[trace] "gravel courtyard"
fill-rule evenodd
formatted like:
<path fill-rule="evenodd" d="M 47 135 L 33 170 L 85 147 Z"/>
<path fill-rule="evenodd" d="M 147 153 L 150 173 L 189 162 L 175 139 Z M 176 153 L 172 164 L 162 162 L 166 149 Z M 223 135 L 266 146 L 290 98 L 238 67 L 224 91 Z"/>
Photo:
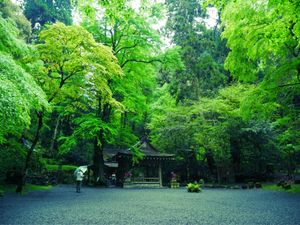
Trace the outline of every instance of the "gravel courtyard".
<path fill-rule="evenodd" d="M 37 191 L 21 197 L 13 193 L 0 199 L 0 224 L 58 224 L 62 225 L 85 224 L 135 224 L 139 225 L 148 224 L 168 224 L 172 225 L 181 224 L 236 224 L 240 225 L 247 224 L 270 224 L 293 225 L 300 224 L 300 195 L 296 195 L 278 192 L 273 192 L 261 190 L 233 190 L 207 189 L 200 193 L 187 193 L 185 189 L 119 189 L 115 188 L 107 189 L 100 189 L 83 187 L 82 193 L 76 193 L 74 186 L 58 186 L 48 191 Z"/>

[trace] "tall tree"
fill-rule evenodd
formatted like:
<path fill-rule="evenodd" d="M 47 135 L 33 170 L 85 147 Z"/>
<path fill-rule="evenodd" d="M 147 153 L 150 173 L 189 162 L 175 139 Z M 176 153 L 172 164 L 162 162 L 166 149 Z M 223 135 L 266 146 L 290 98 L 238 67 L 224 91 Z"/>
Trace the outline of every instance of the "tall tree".
<path fill-rule="evenodd" d="M 196 100 L 201 96 L 209 96 L 214 94 L 217 89 L 223 86 L 228 82 L 228 78 L 223 68 L 224 59 L 227 53 L 224 43 L 220 38 L 220 31 L 217 26 L 213 29 L 209 29 L 205 23 L 205 19 L 208 16 L 197 0 L 190 1 L 186 0 L 175 1 L 171 0 L 166 1 L 168 13 L 168 18 L 166 26 L 167 32 L 172 39 L 174 43 L 182 48 L 181 57 L 185 65 L 185 70 L 178 71 L 170 82 L 171 93 L 176 97 L 177 101 L 183 101 L 186 99 L 191 99 Z"/>
<path fill-rule="evenodd" d="M 56 104 L 60 102 L 69 95 L 75 92 L 78 97 L 83 90 L 80 87 L 84 85 L 89 74 L 97 74 L 103 81 L 111 69 L 107 67 L 114 64 L 114 57 L 108 48 L 98 43 L 93 39 L 92 35 L 83 28 L 79 26 L 67 26 L 61 23 L 57 23 L 40 32 L 40 39 L 41 43 L 37 45 L 41 60 L 43 61 L 43 73 L 38 73 L 36 78 L 47 94 L 48 103 Z M 27 155 L 25 167 L 25 171 L 26 173 L 32 153 L 39 140 L 40 131 L 43 125 L 44 111 L 39 109 L 36 113 L 37 115 L 37 126 L 35 129 L 32 139 L 32 143 Z M 100 89 L 105 88 L 101 82 L 95 86 Z"/>
<path fill-rule="evenodd" d="M 72 5 L 70 0 L 25 0 L 23 3 L 24 13 L 27 18 L 31 21 L 32 27 L 33 28 L 39 28 L 36 26 L 44 26 L 44 24 L 49 23 L 61 22 L 66 24 L 67 25 L 71 25 L 72 23 L 72 11 L 73 5 Z"/>
<path fill-rule="evenodd" d="M 30 58 L 33 52 L 28 45 L 26 45 L 24 41 L 18 38 L 19 31 L 14 22 L 8 18 L 6 19 L 0 16 L 0 71 L 0 90 L 0 112 L 1 120 L 0 139 L 0 143 L 4 143 L 9 135 L 15 135 L 19 138 L 25 128 L 28 128 L 31 122 L 31 110 L 42 110 L 48 107 L 45 94 L 39 86 L 30 72 L 27 70 L 31 63 L 28 63 L 26 58 Z"/>
<path fill-rule="evenodd" d="M 222 18 L 224 30 L 223 37 L 227 39 L 228 46 L 231 50 L 226 60 L 225 66 L 230 71 L 233 76 L 242 81 L 247 82 L 256 82 L 260 84 L 249 100 L 249 104 L 244 107 L 248 109 L 248 118 L 257 119 L 267 119 L 272 121 L 280 134 L 278 137 L 278 142 L 283 153 L 295 156 L 299 149 L 299 126 L 300 122 L 299 117 L 300 71 L 300 29 L 299 14 L 300 6 L 298 2 L 285 0 L 277 1 L 254 1 L 211 1 L 222 8 Z"/>
<path fill-rule="evenodd" d="M 3 18 L 8 19 L 8 18 L 13 20 L 18 28 L 19 30 L 18 36 L 19 36 L 27 41 L 29 40 L 31 33 L 31 25 L 22 12 L 22 9 L 17 5 L 13 3 L 9 0 L 4 0 L 0 2 L 0 8 L 2 15 Z"/>
<path fill-rule="evenodd" d="M 91 113 L 102 123 L 98 125 L 97 136 L 94 141 L 94 158 L 95 176 L 100 183 L 106 182 L 102 171 L 104 170 L 103 151 L 104 147 L 109 144 L 129 146 L 136 142 L 139 136 L 143 135 L 145 131 L 144 123 L 147 118 L 148 104 L 155 81 L 155 74 L 156 70 L 153 64 L 160 60 L 155 57 L 158 47 L 159 39 L 156 31 L 152 29 L 150 25 L 142 11 L 136 12 L 126 1 L 114 0 L 113 1 L 101 1 L 95 9 L 87 2 L 80 4 L 81 9 L 86 15 L 83 21 L 83 26 L 87 28 L 94 36 L 96 40 L 110 47 L 118 60 L 119 64 L 123 71 L 124 76 L 112 76 L 108 78 L 108 87 L 111 91 L 110 95 L 115 103 L 122 103 L 120 104 L 113 104 L 106 102 L 96 101 L 101 103 L 94 114 L 94 109 L 90 109 L 84 112 L 79 120 L 83 126 L 82 119 L 86 118 L 91 121 Z M 103 14 L 97 14 L 97 7 L 103 9 Z"/>
<path fill-rule="evenodd" d="M 34 122 L 31 116 L 33 110 L 43 110 L 48 111 L 50 107 L 46 99 L 46 95 L 36 81 L 33 73 L 30 68 L 35 67 L 38 62 L 33 57 L 36 53 L 32 47 L 25 43 L 24 37 L 27 39 L 30 34 L 30 22 L 20 13 L 21 11 L 17 6 L 8 1 L 2 1 L 0 4 L 0 143 L 1 153 L 0 160 L 1 178 L 4 178 L 5 172 L 10 170 L 14 167 L 21 169 L 24 165 L 24 156 L 27 150 L 21 140 L 24 130 L 29 128 Z"/>

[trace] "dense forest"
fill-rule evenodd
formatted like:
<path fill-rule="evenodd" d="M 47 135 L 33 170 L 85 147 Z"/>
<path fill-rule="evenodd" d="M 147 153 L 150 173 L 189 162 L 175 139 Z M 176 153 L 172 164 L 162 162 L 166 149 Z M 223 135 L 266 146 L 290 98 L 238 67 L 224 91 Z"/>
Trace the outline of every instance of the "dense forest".
<path fill-rule="evenodd" d="M 111 146 L 125 148 L 132 146 L 142 137 L 147 137 L 153 146 L 163 152 L 175 154 L 176 160 L 172 168 L 188 181 L 201 178 L 213 182 L 238 182 L 251 178 L 263 179 L 277 172 L 292 174 L 299 170 L 300 154 L 300 2 L 296 0 L 211 0 L 207 1 L 191 0 L 136 0 L 76 0 L 26 0 L 20 1 L 0 0 L 0 171 L 1 183 L 5 178 L 5 173 L 15 167 L 21 169 L 25 176 L 36 171 L 43 171 L 48 164 L 94 165 L 94 176 L 100 183 L 105 181 L 103 150 Z M 136 161 L 143 157 L 136 151 Z"/>

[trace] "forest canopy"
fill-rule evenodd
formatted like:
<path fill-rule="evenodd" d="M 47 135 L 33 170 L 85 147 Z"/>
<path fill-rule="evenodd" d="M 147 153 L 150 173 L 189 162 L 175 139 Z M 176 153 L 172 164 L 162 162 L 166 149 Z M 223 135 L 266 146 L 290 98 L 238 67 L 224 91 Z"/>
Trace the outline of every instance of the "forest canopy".
<path fill-rule="evenodd" d="M 49 163 L 81 165 L 93 164 L 95 182 L 105 183 L 104 148 L 129 148 L 144 136 L 161 152 L 174 154 L 176 159 L 174 167 L 185 181 L 204 179 L 218 182 L 241 181 L 254 177 L 262 179 L 278 170 L 291 174 L 299 168 L 300 154 L 300 5 L 298 1 L 280 0 L 261 1 L 225 0 L 221 1 L 175 0 L 155 1 L 151 0 L 65 1 L 44 0 L 15 2 L 5 0 L 0 3 L 0 156 L 1 180 L 6 172 L 16 165 L 24 171 L 24 175 L 44 170 Z"/>

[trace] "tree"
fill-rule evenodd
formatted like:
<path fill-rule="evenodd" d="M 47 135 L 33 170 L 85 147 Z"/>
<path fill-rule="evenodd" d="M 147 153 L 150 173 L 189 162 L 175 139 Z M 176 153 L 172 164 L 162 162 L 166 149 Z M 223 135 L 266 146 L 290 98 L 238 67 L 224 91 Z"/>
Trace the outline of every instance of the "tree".
<path fill-rule="evenodd" d="M 105 79 L 108 74 L 112 69 L 107 67 L 114 64 L 115 60 L 110 50 L 106 47 L 98 43 L 93 39 L 92 35 L 80 26 L 67 26 L 61 23 L 56 23 L 41 32 L 39 38 L 41 43 L 37 45 L 41 60 L 43 61 L 43 73 L 37 73 L 36 78 L 47 94 L 48 103 L 57 104 L 70 95 L 74 94 L 78 97 L 86 90 L 79 88 L 87 82 L 87 78 L 89 74 L 94 74 L 98 75 L 99 82 L 96 87 L 100 89 L 105 88 L 100 81 Z M 28 166 L 33 150 L 38 142 L 41 129 L 43 125 L 44 111 L 40 110 L 36 112 L 37 116 L 37 126 L 34 133 L 31 146 L 26 158 L 25 171 L 27 170 Z"/>
<path fill-rule="evenodd" d="M 0 92 L 0 144 L 1 152 L 0 163 L 1 177 L 7 171 L 11 170 L 13 166 L 19 169 L 23 167 L 24 159 L 27 149 L 21 140 L 24 130 L 29 128 L 33 121 L 30 113 L 35 110 L 49 110 L 49 106 L 46 99 L 46 95 L 36 81 L 30 69 L 35 66 L 37 60 L 30 60 L 35 53 L 34 49 L 27 45 L 22 37 L 27 37 L 27 29 L 26 24 L 30 24 L 21 13 L 19 15 L 20 10 L 14 5 L 7 1 L 0 2 Z"/>
<path fill-rule="evenodd" d="M 25 0 L 23 4 L 24 12 L 24 13 L 28 20 L 30 20 L 32 25 L 32 28 L 37 28 L 37 26 L 43 27 L 46 23 L 51 23 L 60 22 L 64 23 L 67 25 L 71 25 L 72 23 L 72 9 L 73 7 L 70 0 Z"/>
<path fill-rule="evenodd" d="M 31 33 L 31 25 L 22 12 L 21 8 L 9 0 L 5 0 L 0 2 L 0 7 L 3 19 L 9 19 L 13 20 L 19 31 L 18 36 L 27 41 L 29 40 Z"/>
<path fill-rule="evenodd" d="M 151 28 L 149 23 L 146 19 L 142 12 L 136 12 L 125 1 L 101 1 L 98 7 L 105 10 L 103 14 L 96 16 L 96 9 L 91 7 L 88 2 L 84 2 L 80 9 L 87 14 L 83 21 L 83 26 L 87 28 L 94 36 L 96 40 L 110 47 L 123 71 L 124 76 L 114 76 L 108 77 L 107 90 L 110 90 L 109 95 L 114 102 L 103 102 L 95 100 L 99 107 L 95 109 L 94 108 L 81 112 L 81 118 L 76 119 L 78 126 L 82 128 L 84 118 L 89 121 L 96 120 L 102 121 L 97 127 L 97 137 L 94 142 L 102 144 L 94 144 L 94 159 L 95 175 L 100 184 L 105 182 L 103 172 L 104 168 L 103 153 L 104 147 L 108 144 L 120 145 L 128 147 L 137 141 L 138 138 L 146 133 L 144 125 L 147 118 L 148 105 L 155 82 L 155 75 L 156 69 L 153 64 L 160 60 L 155 57 L 156 50 L 159 42 L 157 32 Z M 88 125 L 84 127 L 88 130 Z M 74 134 L 77 133 L 75 128 Z"/>
<path fill-rule="evenodd" d="M 36 82 L 33 76 L 27 71 L 26 58 L 33 54 L 29 46 L 25 44 L 25 42 L 17 37 L 19 32 L 19 31 L 14 22 L 8 18 L 4 19 L 1 15 L 0 20 L 0 54 L 1 58 L 0 63 L 0 77 L 1 83 L 0 87 L 1 91 L 0 98 L 1 121 L 0 138 L 0 143 L 4 143 L 9 135 L 14 135 L 19 138 L 25 128 L 29 126 L 31 122 L 31 110 L 40 110 L 48 108 L 45 94 Z"/>
<path fill-rule="evenodd" d="M 226 60 L 225 66 L 235 78 L 245 82 L 254 82 L 259 83 L 258 87 L 249 98 L 250 104 L 244 106 L 248 111 L 248 118 L 260 120 L 262 118 L 268 118 L 276 127 L 278 134 L 278 143 L 283 153 L 287 149 L 294 149 L 293 151 L 287 150 L 287 152 L 294 152 L 294 157 L 299 150 L 299 116 L 299 102 L 300 84 L 299 80 L 300 68 L 299 53 L 300 33 L 299 12 L 300 6 L 297 1 L 291 1 L 283 0 L 281 1 L 269 1 L 265 2 L 257 1 L 223 1 L 221 5 L 219 1 L 211 1 L 222 8 L 222 23 L 224 28 L 223 37 L 227 39 L 228 46 L 231 50 Z"/>
<path fill-rule="evenodd" d="M 219 182 L 227 182 L 235 180 L 241 181 L 246 178 L 262 177 L 266 170 L 267 163 L 274 163 L 276 156 L 276 149 L 272 143 L 275 135 L 271 124 L 267 122 L 255 121 L 248 121 L 243 119 L 242 105 L 244 101 L 255 87 L 248 85 L 234 85 L 221 89 L 214 98 L 202 98 L 198 101 L 188 104 L 176 104 L 175 100 L 167 91 L 168 86 L 162 87 L 162 93 L 158 100 L 153 106 L 152 119 L 149 125 L 151 132 L 151 137 L 155 145 L 159 146 L 165 151 L 174 153 L 179 157 L 185 160 L 187 168 L 187 180 L 197 179 L 195 173 L 199 168 L 195 167 L 199 162 L 203 166 L 205 160 L 207 169 L 214 175 Z M 204 176 L 208 176 L 207 172 Z"/>
<path fill-rule="evenodd" d="M 178 1 L 168 0 L 166 2 L 168 13 L 168 18 L 166 26 L 166 29 L 175 44 L 181 47 L 181 58 L 185 65 L 185 70 L 179 71 L 176 73 L 170 81 L 170 85 L 171 93 L 176 97 L 177 101 L 184 101 L 187 99 L 197 100 L 201 96 L 209 96 L 214 94 L 217 90 L 228 82 L 228 77 L 223 68 L 224 59 L 227 52 L 224 42 L 220 38 L 220 31 L 217 26 L 213 29 L 207 28 L 204 20 L 207 16 L 205 10 L 201 8 L 199 2 L 195 0 L 191 1 L 183 0 Z"/>
<path fill-rule="evenodd" d="M 86 98 L 83 103 L 88 104 L 88 106 L 74 121 L 77 126 L 75 127 L 73 135 L 67 138 L 65 144 L 68 149 L 76 144 L 78 138 L 92 140 L 93 142 L 93 159 L 95 184 L 105 184 L 104 170 L 103 147 L 106 143 L 110 141 L 112 135 L 115 131 L 115 127 L 110 124 L 110 115 L 114 110 L 119 111 L 123 111 L 123 106 L 115 99 L 109 85 L 110 80 L 114 78 L 114 76 L 122 76 L 122 71 L 118 65 L 116 58 L 111 53 L 109 48 L 102 46 L 107 50 L 105 55 L 104 49 L 98 48 L 93 52 L 93 59 L 97 62 L 102 62 L 96 68 L 95 64 L 93 70 L 86 78 L 86 87 L 84 90 Z M 104 66 L 105 70 L 102 70 Z"/>
<path fill-rule="evenodd" d="M 159 110 L 153 111 L 149 125 L 151 129 L 151 137 L 155 144 L 166 151 L 173 150 L 180 158 L 184 160 L 187 166 L 187 178 L 190 179 L 196 175 L 190 174 L 192 166 L 197 163 L 198 153 L 200 147 L 195 134 L 203 133 L 205 136 L 204 123 L 207 120 L 196 112 L 196 107 L 200 104 L 199 99 L 203 98 L 216 96 L 219 89 L 228 83 L 228 76 L 223 68 L 224 59 L 227 52 L 224 42 L 220 38 L 220 31 L 217 26 L 213 29 L 208 28 L 205 23 L 206 13 L 201 7 L 198 1 L 171 1 L 166 1 L 166 5 L 168 13 L 166 28 L 166 32 L 172 40 L 176 47 L 167 51 L 165 56 L 168 61 L 159 66 L 159 82 L 162 87 L 162 96 L 156 99 L 159 103 Z M 211 148 L 215 150 L 215 158 L 217 159 L 217 152 L 221 154 L 219 162 L 225 162 L 225 156 L 230 155 L 230 149 L 227 144 L 225 127 L 222 132 L 221 126 L 211 136 L 221 135 L 211 143 Z M 173 103 L 175 98 L 175 105 L 170 106 L 168 101 Z M 165 93 L 166 89 L 171 96 Z M 221 155 L 223 149 L 225 153 Z M 157 107 L 155 103 L 153 107 Z M 220 143 L 216 142 L 220 139 Z"/>

